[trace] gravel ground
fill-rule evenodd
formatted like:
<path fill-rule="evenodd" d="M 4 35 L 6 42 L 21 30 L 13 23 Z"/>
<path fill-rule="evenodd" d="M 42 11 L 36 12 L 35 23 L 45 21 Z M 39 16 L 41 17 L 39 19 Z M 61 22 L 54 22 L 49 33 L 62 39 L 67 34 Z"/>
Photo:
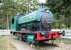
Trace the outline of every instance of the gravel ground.
<path fill-rule="evenodd" d="M 0 36 L 0 50 L 71 50 L 71 40 L 67 39 L 59 39 L 54 41 L 55 45 L 56 44 L 58 45 L 56 46 L 53 45 L 53 46 L 49 44 L 46 45 L 44 44 L 41 46 L 32 47 L 28 44 L 24 42 L 17 40 L 14 38 L 13 37 L 15 36 Z"/>
<path fill-rule="evenodd" d="M 44 43 L 43 46 L 32 47 L 28 44 L 24 42 L 18 40 L 14 40 L 16 39 L 10 37 L 10 41 L 13 42 L 14 45 L 16 46 L 17 50 L 71 50 L 71 40 L 67 39 L 59 39 L 54 41 L 55 45 L 56 44 L 58 45 L 56 46 L 53 45 L 53 46 L 49 44 L 45 45 Z"/>
<path fill-rule="evenodd" d="M 47 44 L 46 46 L 42 46 L 32 47 L 28 44 L 24 42 L 17 40 L 14 38 L 12 37 L 15 37 L 10 35 L 10 33 L 8 37 L 7 35 L 5 36 L 0 36 L 0 50 L 71 50 L 71 40 L 67 39 L 59 39 L 54 41 L 54 43 L 55 43 L 59 46 L 52 46 Z M 0 32 L 0 33 L 4 33 L 2 32 Z M 5 31 L 4 34 L 6 33 Z M 7 33 L 8 33 L 8 32 L 7 31 Z M 44 43 L 44 45 L 45 45 L 45 44 Z"/>

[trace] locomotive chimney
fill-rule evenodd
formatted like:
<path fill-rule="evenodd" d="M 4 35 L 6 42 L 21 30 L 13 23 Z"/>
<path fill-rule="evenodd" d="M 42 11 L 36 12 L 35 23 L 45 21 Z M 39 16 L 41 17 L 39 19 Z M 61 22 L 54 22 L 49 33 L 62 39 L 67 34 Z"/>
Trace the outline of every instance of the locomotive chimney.
<path fill-rule="evenodd" d="M 40 8 L 44 8 L 46 3 L 46 0 L 38 0 L 38 2 L 40 6 Z"/>

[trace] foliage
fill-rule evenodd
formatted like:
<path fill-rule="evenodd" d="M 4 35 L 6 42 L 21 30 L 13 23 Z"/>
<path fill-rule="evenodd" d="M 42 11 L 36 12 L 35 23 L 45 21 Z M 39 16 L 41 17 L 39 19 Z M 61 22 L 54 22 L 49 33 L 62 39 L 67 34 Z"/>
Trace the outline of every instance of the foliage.
<path fill-rule="evenodd" d="M 3 19 L 4 17 L 4 20 L 1 20 L 5 23 L 3 23 L 5 25 L 6 22 L 8 24 L 6 24 L 7 26 L 6 27 L 10 26 L 9 25 L 9 21 L 11 20 L 11 16 L 12 17 L 19 14 L 23 14 L 23 15 L 27 13 L 32 12 L 32 11 L 37 9 L 37 1 L 33 0 L 34 1 L 30 0 L 1 0 L 0 3 L 2 3 L 2 5 L 0 5 L 0 15 Z M 2 22 L 0 22 L 1 24 Z M 3 26 L 2 25 L 2 27 L 3 27 Z M 5 22 L 4 22 L 4 21 L 5 21 Z"/>
<path fill-rule="evenodd" d="M 6 27 L 10 25 L 8 24 L 12 16 L 12 17 L 19 14 L 21 14 L 21 15 L 23 14 L 23 15 L 27 13 L 31 12 L 35 10 L 39 7 L 38 2 L 37 0 L 0 0 L 0 19 L 1 17 L 4 18 L 4 20 L 1 20 L 1 22 L 0 23 L 2 23 L 2 21 L 4 22 L 2 25 L 8 25 L 4 27 Z M 71 6 L 70 5 L 71 5 L 71 0 L 47 0 L 47 2 L 46 5 L 49 7 L 50 7 L 50 10 L 52 11 L 55 17 L 55 24 L 54 25 L 57 25 L 55 27 L 62 27 L 62 24 L 65 25 L 65 27 L 71 27 L 70 25 L 71 25 L 71 22 L 69 22 L 71 18 Z M 7 19 L 7 18 L 9 18 Z M 9 20 L 8 19 L 9 19 Z M 8 21 L 7 20 L 8 20 Z M 5 23 L 5 24 L 4 23 Z M 7 23 L 7 24 L 6 23 Z"/>
<path fill-rule="evenodd" d="M 48 0 L 48 5 L 53 13 L 54 13 L 56 20 L 58 20 L 58 22 L 63 23 L 68 27 L 70 27 L 71 23 L 71 22 L 69 22 L 71 18 L 71 0 Z"/>
<path fill-rule="evenodd" d="M 71 15 L 71 0 L 48 0 L 48 4 L 51 9 L 53 12 L 53 13 L 57 13 L 62 15 L 66 15 L 64 16 L 66 17 Z"/>

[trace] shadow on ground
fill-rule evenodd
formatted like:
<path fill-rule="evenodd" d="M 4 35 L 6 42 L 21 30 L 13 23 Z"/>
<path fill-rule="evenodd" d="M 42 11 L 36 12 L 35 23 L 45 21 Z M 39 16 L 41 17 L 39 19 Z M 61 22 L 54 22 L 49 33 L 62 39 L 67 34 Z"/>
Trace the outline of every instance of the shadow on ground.
<path fill-rule="evenodd" d="M 60 47 L 56 44 L 48 43 L 40 42 L 42 43 L 37 43 L 39 44 L 35 45 L 35 47 L 32 47 L 36 50 L 43 50 L 52 49 L 56 47 Z"/>
<path fill-rule="evenodd" d="M 49 43 L 41 42 L 36 45 L 34 46 L 45 47 L 60 47 L 56 44 L 52 43 Z"/>

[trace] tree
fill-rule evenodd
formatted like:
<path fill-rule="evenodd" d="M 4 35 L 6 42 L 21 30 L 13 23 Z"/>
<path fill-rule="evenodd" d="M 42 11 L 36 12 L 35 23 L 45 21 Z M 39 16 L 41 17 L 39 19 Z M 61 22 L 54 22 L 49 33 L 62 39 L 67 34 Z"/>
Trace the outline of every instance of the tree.
<path fill-rule="evenodd" d="M 23 14 L 25 14 L 33 11 L 37 9 L 38 8 L 37 1 L 35 0 L 0 0 L 0 4 L 1 2 L 0 7 L 0 17 L 1 15 L 4 20 L 2 21 L 5 23 L 2 23 L 6 25 L 6 28 L 10 27 L 9 26 L 10 18 L 16 15 L 17 15 L 17 13 L 25 15 Z"/>
<path fill-rule="evenodd" d="M 62 23 L 65 23 L 66 26 L 68 23 L 68 26 L 66 27 L 70 26 L 70 24 L 71 22 L 66 23 L 65 22 L 70 21 L 71 17 L 71 0 L 48 0 L 48 5 L 53 13 L 55 14 L 57 18 L 59 17 L 60 19 L 59 20 L 63 19 L 65 21 Z M 57 20 L 58 20 L 59 19 L 57 19 Z M 61 20 L 61 22 L 62 22 L 62 21 Z"/>

